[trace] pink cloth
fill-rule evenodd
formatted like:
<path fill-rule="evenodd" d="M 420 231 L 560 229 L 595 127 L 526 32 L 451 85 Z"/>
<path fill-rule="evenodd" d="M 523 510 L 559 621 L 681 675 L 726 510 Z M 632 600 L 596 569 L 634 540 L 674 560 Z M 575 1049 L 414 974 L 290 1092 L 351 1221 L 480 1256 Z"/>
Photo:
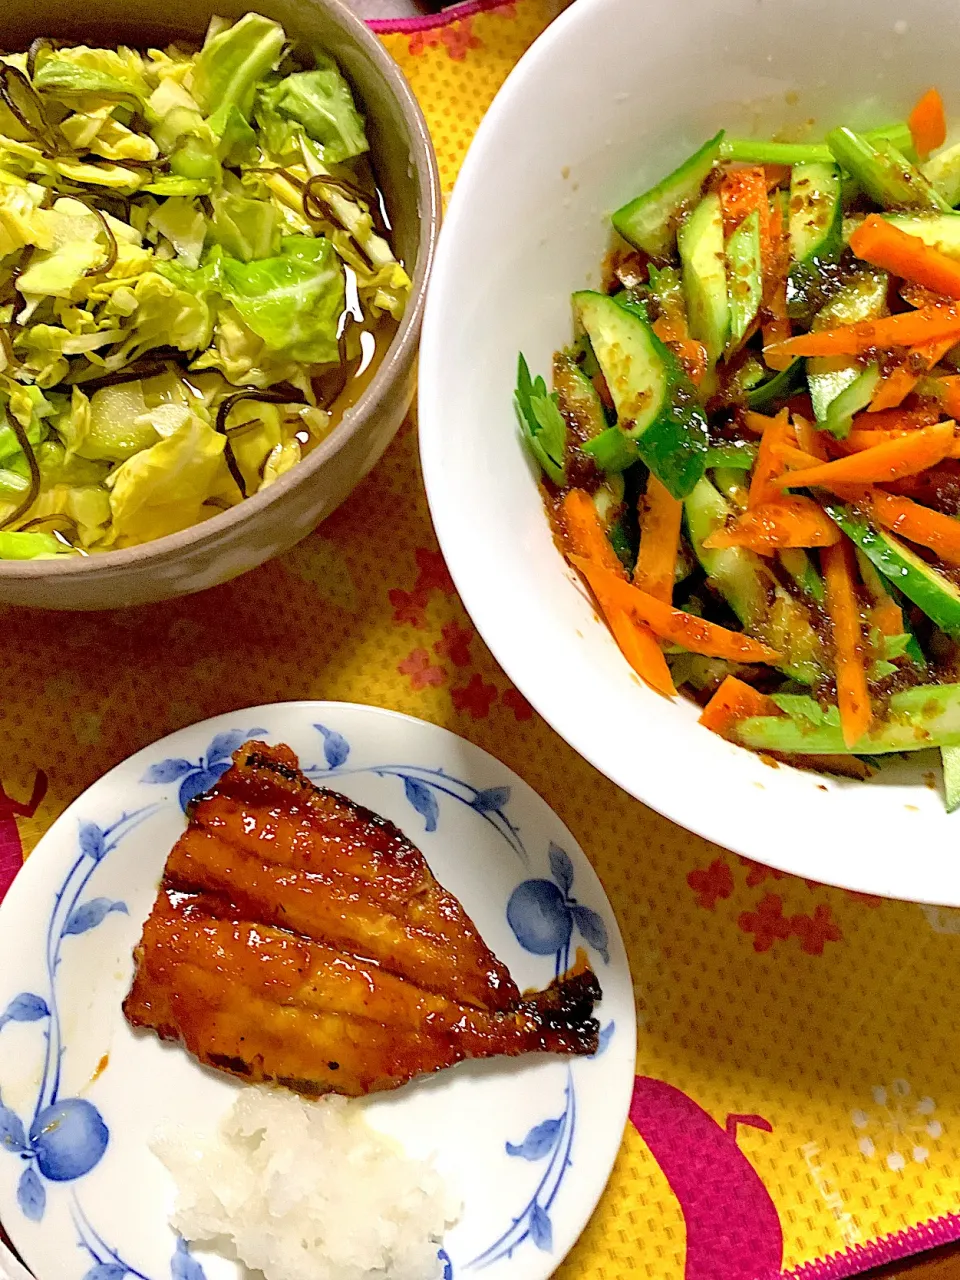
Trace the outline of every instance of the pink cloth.
<path fill-rule="evenodd" d="M 48 783 L 46 774 L 38 770 L 35 776 L 31 796 L 27 802 L 20 802 L 8 797 L 0 784 L 0 902 L 22 865 L 23 855 L 22 843 L 17 823 L 17 817 L 33 817 L 46 794 Z"/>
<path fill-rule="evenodd" d="M 22 863 L 21 843 L 14 818 L 0 820 L 0 900 L 1 902 L 14 878 Z"/>

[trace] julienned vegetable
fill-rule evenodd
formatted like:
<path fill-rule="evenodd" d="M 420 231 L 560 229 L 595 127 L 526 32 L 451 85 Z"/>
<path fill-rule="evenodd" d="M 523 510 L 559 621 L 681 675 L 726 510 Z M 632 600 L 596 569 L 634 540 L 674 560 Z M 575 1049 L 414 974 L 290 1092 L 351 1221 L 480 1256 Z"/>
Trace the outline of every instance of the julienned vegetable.
<path fill-rule="evenodd" d="M 387 240 L 363 122 L 338 66 L 322 53 L 301 64 L 278 23 L 251 12 L 236 22 L 214 19 L 201 50 L 62 47 L 53 40 L 37 40 L 28 52 L 0 56 L 0 560 L 72 555 L 137 544 L 186 527 L 271 484 L 335 427 L 349 379 L 368 367 L 404 310 L 411 283 Z"/>
<path fill-rule="evenodd" d="M 878 754 L 942 747 L 949 809 L 960 808 L 960 376 L 960 176 L 960 147 L 939 151 L 945 137 L 942 101 L 931 89 L 904 123 L 864 134 L 839 126 L 821 143 L 768 143 L 731 139 L 721 131 L 667 177 L 613 214 L 614 240 L 602 289 L 573 294 L 573 343 L 554 357 L 552 389 L 520 359 L 516 406 L 529 450 L 539 465 L 558 540 L 636 674 L 664 697 L 682 690 L 703 706 L 702 725 L 740 745 L 820 769 L 869 769 Z"/>

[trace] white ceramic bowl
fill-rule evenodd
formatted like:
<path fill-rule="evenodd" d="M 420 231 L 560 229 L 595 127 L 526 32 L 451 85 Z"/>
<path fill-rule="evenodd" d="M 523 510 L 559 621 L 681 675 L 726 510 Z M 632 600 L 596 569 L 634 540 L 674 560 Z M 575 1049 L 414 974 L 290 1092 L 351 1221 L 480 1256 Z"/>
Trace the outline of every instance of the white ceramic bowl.
<path fill-rule="evenodd" d="M 548 375 L 551 353 L 571 338 L 570 293 L 598 282 L 610 211 L 658 179 L 722 126 L 735 134 L 766 136 L 816 120 L 817 137 L 838 122 L 870 127 L 903 117 L 924 88 L 938 84 L 951 114 L 960 121 L 956 68 L 960 47 L 960 9 L 949 0 L 824 3 L 820 0 L 690 0 L 667 6 L 648 0 L 579 0 L 552 25 L 514 70 L 482 124 L 457 184 L 441 239 L 424 325 L 420 370 L 420 434 L 426 487 L 441 545 L 467 608 L 498 661 L 535 707 L 573 747 L 627 791 L 685 827 L 754 859 L 815 879 L 888 896 L 960 906 L 960 817 L 945 814 L 934 752 L 889 764 L 868 784 L 827 779 L 785 766 L 775 768 L 699 727 L 693 704 L 666 701 L 639 684 L 553 544 L 533 472 L 519 442 L 512 401 L 518 349 L 536 370 Z M 637 811 L 637 856 L 643 856 L 643 814 Z"/>

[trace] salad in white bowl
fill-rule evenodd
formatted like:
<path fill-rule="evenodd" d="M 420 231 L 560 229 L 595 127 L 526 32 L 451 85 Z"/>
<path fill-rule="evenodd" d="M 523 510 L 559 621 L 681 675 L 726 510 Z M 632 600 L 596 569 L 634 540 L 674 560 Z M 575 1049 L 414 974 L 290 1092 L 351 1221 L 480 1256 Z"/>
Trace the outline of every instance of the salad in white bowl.
<path fill-rule="evenodd" d="M 956 443 L 951 404 L 934 400 L 954 374 L 956 241 L 929 235 L 928 217 L 960 224 L 949 176 L 954 137 L 946 137 L 930 85 L 950 86 L 951 49 L 928 38 L 949 21 L 946 4 L 926 3 L 904 20 L 896 6 L 876 5 L 868 16 L 802 3 L 693 3 L 669 14 L 624 0 L 582 0 L 551 27 L 514 71 L 481 127 L 453 195 L 427 313 L 421 362 L 420 423 L 425 480 L 442 547 L 467 608 L 499 661 L 531 702 L 572 745 L 623 788 L 685 826 L 744 855 L 817 880 L 891 896 L 960 904 L 960 875 L 952 856 L 957 821 L 946 810 L 938 746 L 953 751 L 958 734 L 941 714 L 953 693 L 953 615 L 936 607 L 956 595 L 951 558 L 925 525 L 957 518 L 918 479 L 949 466 Z M 843 293 L 876 283 L 875 315 L 843 315 Z M 773 270 L 770 239 L 779 211 L 783 271 Z M 834 334 L 879 321 L 874 339 Z M 733 580 L 717 569 L 720 558 L 752 571 Z M 769 590 L 747 601 L 738 588 L 769 579 Z M 874 531 L 902 562 L 876 550 Z"/>

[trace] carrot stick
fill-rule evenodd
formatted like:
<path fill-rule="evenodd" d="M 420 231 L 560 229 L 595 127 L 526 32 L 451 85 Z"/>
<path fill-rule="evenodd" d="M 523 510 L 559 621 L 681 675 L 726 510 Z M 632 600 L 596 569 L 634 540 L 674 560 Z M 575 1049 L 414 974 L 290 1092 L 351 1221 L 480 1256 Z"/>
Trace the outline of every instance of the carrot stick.
<path fill-rule="evenodd" d="M 922 374 L 913 370 L 910 360 L 896 367 L 887 376 L 882 379 L 871 401 L 867 412 L 875 413 L 886 409 L 898 407 L 913 390 Z"/>
<path fill-rule="evenodd" d="M 955 343 L 952 336 L 912 348 L 904 362 L 896 367 L 880 383 L 867 411 L 873 414 L 900 406 L 905 398 L 914 390 L 924 373 L 936 365 Z"/>
<path fill-rule="evenodd" d="M 794 547 L 801 548 L 820 547 L 834 544 L 840 537 L 839 529 L 816 502 L 801 495 L 786 499 L 782 498 L 753 507 L 744 512 L 725 528 L 709 536 L 703 543 L 708 550 L 736 546 L 748 548 L 762 554 L 770 554 L 775 550 Z"/>
<path fill-rule="evenodd" d="M 733 676 L 727 676 L 716 691 L 701 714 L 698 723 L 723 737 L 730 736 L 732 728 L 741 721 L 756 716 L 776 716 L 782 714 L 772 699 Z"/>
<path fill-rule="evenodd" d="M 932 369 L 951 349 L 954 344 L 952 338 L 946 338 L 920 345 L 913 349 L 912 355 L 923 362 L 925 370 Z"/>
<path fill-rule="evenodd" d="M 792 433 L 789 423 L 788 410 L 783 408 L 762 435 L 757 457 L 750 483 L 748 506 L 755 507 L 780 497 L 779 490 L 774 480 L 782 471 L 782 463 L 778 451 L 782 445 L 789 442 Z"/>
<path fill-rule="evenodd" d="M 789 472 L 777 478 L 776 483 L 782 488 L 805 487 L 811 485 L 861 485 L 887 482 L 924 471 L 950 454 L 955 442 L 954 423 L 941 423 L 830 462 Z"/>
<path fill-rule="evenodd" d="M 626 573 L 606 534 L 592 498 L 585 490 L 571 489 L 564 495 L 561 506 L 566 544 L 569 551 L 584 557 L 625 579 Z"/>
<path fill-rule="evenodd" d="M 897 408 L 875 412 L 868 410 L 852 418 L 852 433 L 859 430 L 867 431 L 878 430 L 913 430 L 935 424 L 941 416 L 936 408 L 928 408 L 908 409 Z M 960 413 L 960 395 L 957 395 L 957 408 Z M 949 378 L 937 381 L 949 382 Z"/>
<path fill-rule="evenodd" d="M 652 326 L 654 332 L 661 342 L 667 344 L 686 340 L 688 333 L 686 324 L 682 316 L 676 313 L 662 315 L 655 320 Z"/>
<path fill-rule="evenodd" d="M 755 412 L 757 411 L 746 410 L 743 414 L 743 420 L 748 429 L 758 435 L 763 435 L 765 431 L 776 424 L 777 418 Z"/>
<path fill-rule="evenodd" d="M 921 157 L 925 157 L 943 145 L 946 137 L 946 123 L 943 102 L 937 89 L 929 89 L 918 101 L 908 117 L 908 123 L 916 151 Z"/>
<path fill-rule="evenodd" d="M 925 372 L 934 367 L 955 344 L 952 336 L 912 348 L 904 362 L 896 367 L 881 381 L 867 411 L 872 414 L 900 406 L 905 398 L 912 392 Z"/>
<path fill-rule="evenodd" d="M 777 663 L 781 661 L 781 655 L 766 645 L 742 633 L 734 632 L 703 619 L 676 609 L 658 600 L 609 571 L 575 554 L 569 560 L 585 577 L 596 595 L 613 603 L 647 625 L 658 637 L 681 645 L 691 652 L 738 662 L 754 662 Z"/>
<path fill-rule="evenodd" d="M 719 190 L 724 222 L 724 234 L 727 238 L 750 213 L 756 210 L 761 213 L 761 247 L 764 241 L 769 242 L 769 222 L 767 190 L 767 179 L 763 167 L 751 166 L 728 170 L 724 175 Z"/>
<path fill-rule="evenodd" d="M 925 507 L 907 498 L 885 492 L 872 487 L 857 501 L 865 506 L 876 522 L 909 540 L 931 549 L 942 560 L 952 565 L 960 566 L 960 520 Z"/>
<path fill-rule="evenodd" d="M 901 313 L 876 320 L 866 321 L 798 336 L 777 344 L 769 353 L 787 356 L 821 356 L 862 354 L 877 348 L 910 347 L 948 337 L 960 342 L 960 308 L 933 308 Z"/>
<path fill-rule="evenodd" d="M 904 633 L 905 625 L 902 610 L 893 600 L 889 599 L 872 604 L 867 613 L 868 625 L 875 626 L 883 637 L 895 637 Z"/>
<path fill-rule="evenodd" d="M 671 343 L 672 349 L 678 357 L 687 374 L 696 386 L 700 385 L 706 373 L 708 365 L 708 355 L 706 347 L 700 342 L 691 338 Z"/>
<path fill-rule="evenodd" d="M 635 585 L 657 599 L 669 604 L 672 600 L 683 507 L 683 503 L 672 496 L 651 471 L 640 513 L 640 546 L 633 577 Z"/>
<path fill-rule="evenodd" d="M 832 546 L 823 548 L 820 554 L 826 589 L 826 602 L 833 629 L 838 702 L 844 741 L 848 748 L 854 746 L 866 733 L 872 720 L 872 714 L 863 655 L 863 638 L 855 589 L 855 563 L 852 545 L 845 539 Z"/>
<path fill-rule="evenodd" d="M 708 354 L 704 345 L 690 337 L 686 315 L 681 304 L 664 311 L 652 325 L 654 332 L 661 341 L 669 345 L 680 360 L 685 370 L 695 385 L 700 385 L 708 365 Z"/>
<path fill-rule="evenodd" d="M 954 305 L 952 300 L 933 290 L 911 280 L 903 279 L 899 283 L 898 291 L 902 299 L 910 306 L 917 309 L 923 309 L 936 306 L 941 307 Z"/>
<path fill-rule="evenodd" d="M 912 437 L 916 434 L 915 430 L 890 429 L 881 431 L 865 430 L 853 430 L 845 440 L 835 442 L 835 447 L 845 453 L 856 453 L 894 441 Z M 956 439 L 945 457 L 960 458 L 960 439 Z"/>
<path fill-rule="evenodd" d="M 768 367 L 775 371 L 782 371 L 788 368 L 794 357 L 790 352 L 784 350 L 785 344 L 790 341 L 792 327 L 789 318 L 785 315 L 772 315 L 762 326 L 764 360 Z M 785 284 L 782 288 L 785 298 Z"/>
<path fill-rule="evenodd" d="M 606 621 L 623 655 L 637 674 L 656 691 L 670 697 L 676 692 L 667 662 L 652 631 L 599 591 L 595 591 Z M 568 557 L 573 553 L 584 558 L 612 577 L 625 582 L 626 574 L 606 535 L 592 499 L 584 490 L 572 489 L 565 494 L 561 506 Z"/>
<path fill-rule="evenodd" d="M 651 629 L 614 604 L 605 604 L 598 596 L 603 612 L 614 638 L 624 657 L 636 674 L 655 691 L 669 698 L 677 694 L 668 663 L 659 644 Z"/>
<path fill-rule="evenodd" d="M 869 214 L 850 236 L 850 247 L 858 257 L 905 279 L 913 281 L 950 298 L 960 298 L 960 263 L 875 214 Z"/>
<path fill-rule="evenodd" d="M 960 413 L 960 376 L 943 379 L 944 383 L 949 381 L 950 385 L 946 390 L 945 396 L 943 402 L 944 411 L 953 417 Z"/>
<path fill-rule="evenodd" d="M 897 429 L 877 430 L 852 430 L 844 440 L 836 442 L 836 446 L 845 453 L 856 453 L 892 441 L 912 436 L 914 432 L 910 430 Z"/>
<path fill-rule="evenodd" d="M 817 454 L 812 454 L 788 444 L 781 447 L 778 452 L 782 462 L 791 464 L 796 470 L 812 468 L 820 465 L 825 460 L 821 452 Z"/>
<path fill-rule="evenodd" d="M 869 620 L 871 624 L 876 626 L 881 635 L 892 637 L 904 634 L 904 622 L 902 609 L 891 599 L 872 605 L 869 611 Z"/>
<path fill-rule="evenodd" d="M 823 435 L 809 419 L 799 414 L 793 413 L 793 424 L 799 448 L 808 454 L 825 461 L 827 457 Z"/>

